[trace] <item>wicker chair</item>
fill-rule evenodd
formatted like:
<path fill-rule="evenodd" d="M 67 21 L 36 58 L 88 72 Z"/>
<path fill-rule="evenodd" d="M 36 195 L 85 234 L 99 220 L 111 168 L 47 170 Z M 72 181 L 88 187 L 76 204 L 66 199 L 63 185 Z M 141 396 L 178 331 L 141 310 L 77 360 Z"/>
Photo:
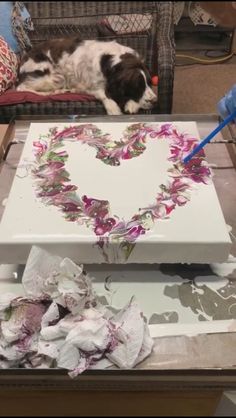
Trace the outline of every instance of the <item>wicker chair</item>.
<path fill-rule="evenodd" d="M 99 2 L 24 2 L 31 15 L 35 30 L 29 34 L 33 45 L 44 40 L 78 33 L 85 39 L 115 39 L 119 42 L 132 47 L 138 51 L 144 59 L 152 74 L 158 74 L 159 79 L 158 92 L 158 104 L 152 113 L 171 113 L 173 88 L 175 56 L 175 50 L 173 20 L 173 7 L 172 2 L 115 1 Z M 0 112 L 1 118 L 8 119 L 15 115 L 64 114 L 106 114 L 105 110 L 102 104 L 95 99 L 90 101 L 53 101 L 34 103 L 28 102 L 19 104 L 0 106 Z M 127 29 L 120 23 L 126 21 Z M 152 111 L 144 111 L 149 114 Z"/>

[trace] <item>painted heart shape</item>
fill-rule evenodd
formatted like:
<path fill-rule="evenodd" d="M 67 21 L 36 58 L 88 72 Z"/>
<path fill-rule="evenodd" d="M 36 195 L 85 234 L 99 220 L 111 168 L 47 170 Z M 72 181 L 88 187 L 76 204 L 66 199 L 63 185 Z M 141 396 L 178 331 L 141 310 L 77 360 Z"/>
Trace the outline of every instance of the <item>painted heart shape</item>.
<path fill-rule="evenodd" d="M 180 133 L 172 123 L 159 124 L 145 123 L 136 123 L 130 125 L 124 130 L 122 138 L 118 141 L 113 140 L 110 134 L 104 133 L 94 124 L 82 124 L 68 126 L 60 131 L 56 127 L 50 129 L 47 135 L 33 142 L 35 157 L 32 174 L 35 181 L 36 195 L 42 200 L 44 204 L 56 206 L 63 214 L 67 221 L 85 224 L 94 231 L 99 247 L 103 252 L 103 256 L 107 259 L 105 248 L 111 240 L 118 243 L 127 260 L 135 245 L 136 240 L 152 228 L 156 220 L 167 219 L 175 208 L 186 204 L 190 201 L 191 195 L 190 191 L 195 183 L 208 183 L 211 173 L 204 158 L 204 152 L 202 151 L 186 165 L 181 164 L 182 159 L 194 148 L 198 140 L 187 133 Z M 96 149 L 96 157 L 102 162 L 111 166 L 119 166 L 123 160 L 128 160 L 140 156 L 146 149 L 147 140 L 166 139 L 169 144 L 170 153 L 168 160 L 174 164 L 167 172 L 168 178 L 167 182 L 159 186 L 160 190 L 154 198 L 153 204 L 138 209 L 136 213 L 128 220 L 121 219 L 111 213 L 110 202 L 85 195 L 80 196 L 78 192 L 78 186 L 71 183 L 70 174 L 65 167 L 69 154 L 62 148 L 67 140 L 79 142 L 83 144 L 87 144 Z"/>

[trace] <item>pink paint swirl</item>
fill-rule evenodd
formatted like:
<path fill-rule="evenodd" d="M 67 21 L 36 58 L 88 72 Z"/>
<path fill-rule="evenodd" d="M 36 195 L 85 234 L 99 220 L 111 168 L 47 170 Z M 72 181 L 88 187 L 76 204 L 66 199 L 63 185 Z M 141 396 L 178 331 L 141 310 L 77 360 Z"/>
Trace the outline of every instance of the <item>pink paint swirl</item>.
<path fill-rule="evenodd" d="M 110 134 L 104 133 L 94 124 L 86 124 L 66 127 L 60 131 L 56 128 L 50 129 L 45 141 L 45 136 L 34 142 L 35 163 L 31 173 L 35 181 L 36 195 L 47 205 L 56 206 L 63 215 L 67 221 L 85 224 L 93 230 L 98 239 L 97 243 L 101 249 L 110 239 L 120 243 L 120 247 L 129 255 L 139 237 L 143 235 L 153 227 L 155 220 L 168 218 L 174 209 L 185 205 L 191 198 L 191 190 L 194 183 L 208 184 L 211 173 L 205 161 L 203 150 L 186 165 L 181 164 L 182 159 L 194 148 L 198 140 L 186 133 L 180 133 L 172 123 L 157 124 L 147 123 L 135 123 L 127 127 L 119 141 L 114 141 Z M 160 185 L 160 191 L 154 198 L 154 203 L 138 210 L 131 219 L 126 221 L 112 215 L 109 201 L 96 199 L 88 196 L 79 196 L 78 191 L 78 186 L 70 184 L 70 175 L 64 168 L 69 155 L 61 148 L 67 139 L 87 144 L 96 149 L 96 157 L 106 164 L 113 166 L 120 165 L 122 160 L 126 160 L 138 157 L 145 151 L 147 140 L 156 140 L 165 138 L 169 143 L 170 155 L 168 160 L 174 163 L 168 171 L 168 180 L 166 185 Z"/>

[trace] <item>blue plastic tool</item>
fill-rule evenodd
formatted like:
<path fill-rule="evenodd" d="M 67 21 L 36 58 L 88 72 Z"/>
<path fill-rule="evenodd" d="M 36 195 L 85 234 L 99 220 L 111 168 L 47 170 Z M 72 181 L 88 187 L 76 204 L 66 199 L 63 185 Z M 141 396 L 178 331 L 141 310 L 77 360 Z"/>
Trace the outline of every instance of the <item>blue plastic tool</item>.
<path fill-rule="evenodd" d="M 188 163 L 191 159 L 194 156 L 208 143 L 212 140 L 215 135 L 222 130 L 225 126 L 231 122 L 236 119 L 236 109 L 234 112 L 227 117 L 219 124 L 217 128 L 216 128 L 203 140 L 183 159 L 183 163 Z"/>

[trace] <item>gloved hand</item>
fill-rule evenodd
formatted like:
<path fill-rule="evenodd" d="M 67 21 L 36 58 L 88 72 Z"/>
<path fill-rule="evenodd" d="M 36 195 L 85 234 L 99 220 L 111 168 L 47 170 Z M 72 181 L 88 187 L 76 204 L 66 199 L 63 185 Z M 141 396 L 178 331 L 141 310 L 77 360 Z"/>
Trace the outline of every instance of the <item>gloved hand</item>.
<path fill-rule="evenodd" d="M 217 107 L 219 113 L 222 118 L 223 119 L 224 119 L 230 114 L 235 111 L 236 111 L 236 83 L 226 94 L 222 99 L 218 102 Z"/>

